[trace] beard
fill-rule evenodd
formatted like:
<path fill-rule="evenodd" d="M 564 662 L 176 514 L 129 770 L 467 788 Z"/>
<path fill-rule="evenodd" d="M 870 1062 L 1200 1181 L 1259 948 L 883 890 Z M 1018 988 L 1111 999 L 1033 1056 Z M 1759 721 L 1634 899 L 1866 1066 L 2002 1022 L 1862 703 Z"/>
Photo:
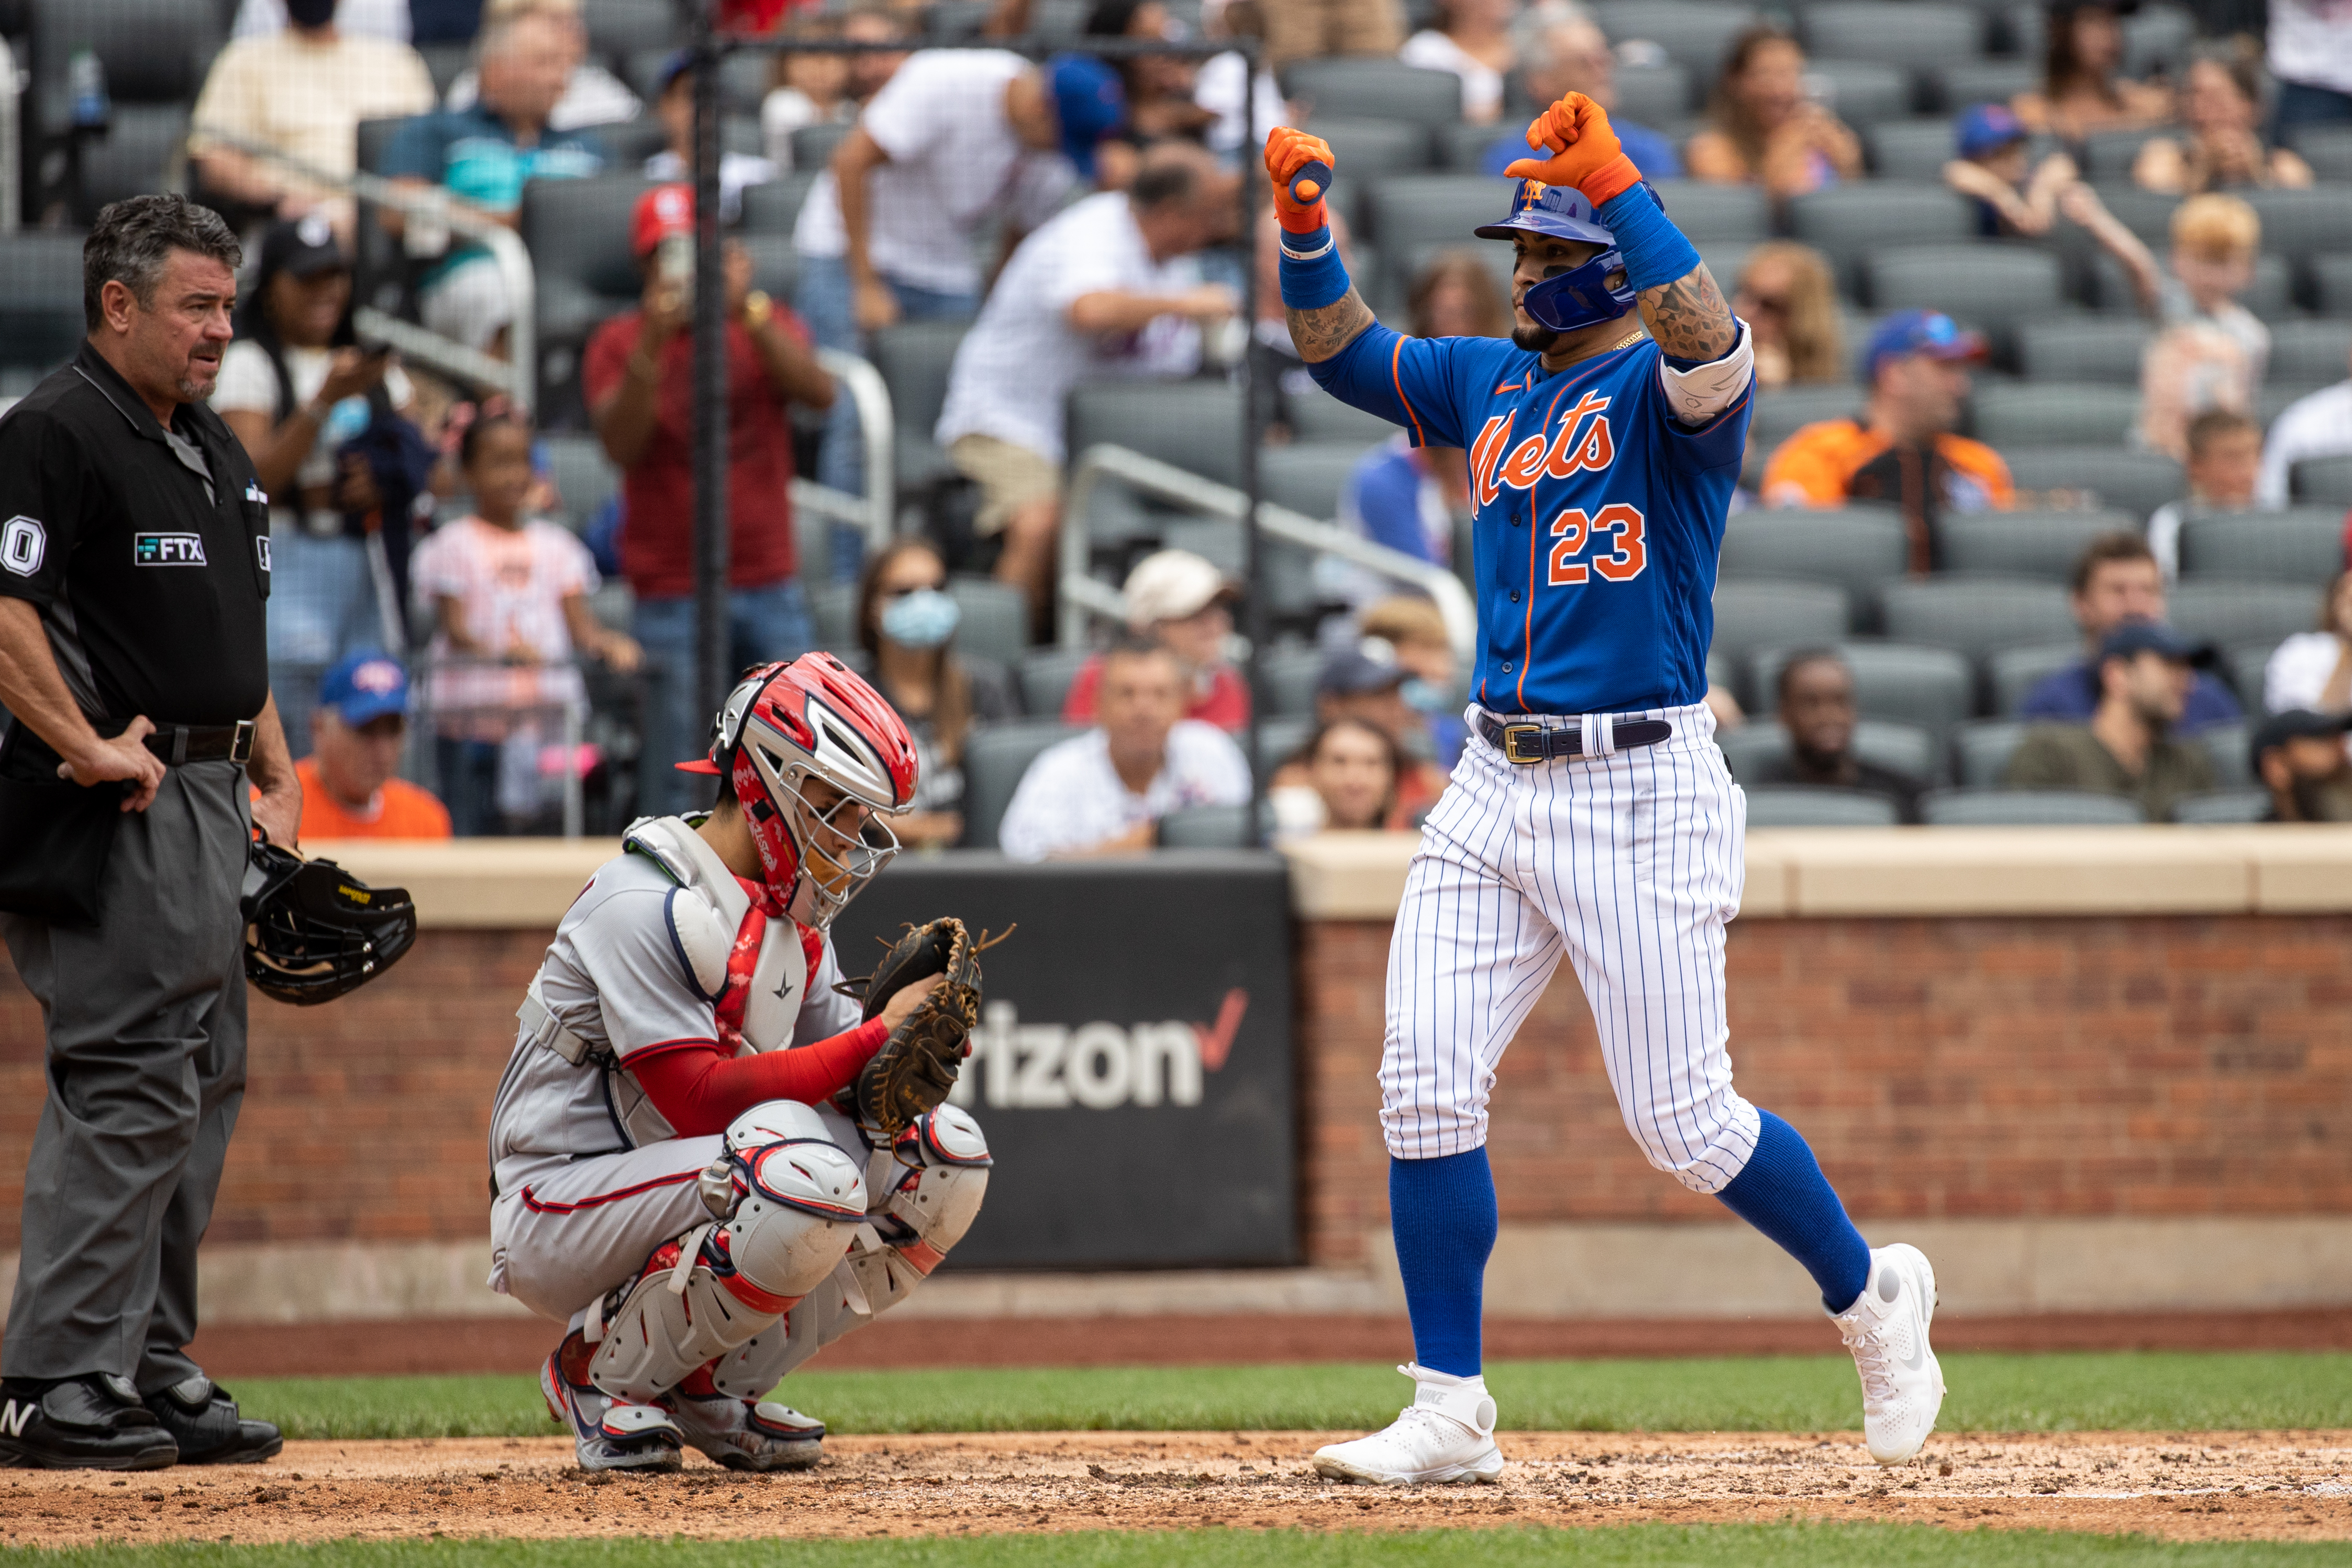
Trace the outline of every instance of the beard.
<path fill-rule="evenodd" d="M 1515 347 L 1524 351 L 1542 353 L 1553 348 L 1561 335 L 1553 329 L 1539 326 L 1518 326 L 1515 324 L 1510 335 L 1510 340 Z"/>

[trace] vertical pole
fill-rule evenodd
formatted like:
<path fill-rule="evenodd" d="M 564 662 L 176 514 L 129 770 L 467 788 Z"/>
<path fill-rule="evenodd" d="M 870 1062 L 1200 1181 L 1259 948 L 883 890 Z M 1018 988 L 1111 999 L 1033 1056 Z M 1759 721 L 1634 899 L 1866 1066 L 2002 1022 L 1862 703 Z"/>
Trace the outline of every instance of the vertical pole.
<path fill-rule="evenodd" d="M 694 9 L 692 75 L 696 256 L 692 330 L 693 565 L 696 588 L 696 700 L 700 715 L 716 716 L 731 685 L 729 599 L 729 540 L 726 279 L 720 236 L 721 122 L 719 66 L 723 52 L 713 27 L 719 0 L 700 0 Z"/>
<path fill-rule="evenodd" d="M 1244 63 L 1244 132 L 1240 152 L 1244 175 L 1240 184 L 1240 247 L 1243 263 L 1242 319 L 1247 331 L 1238 361 L 1241 400 L 1241 486 L 1246 500 L 1244 627 L 1249 644 L 1247 683 L 1252 697 L 1246 744 L 1252 787 L 1246 841 L 1256 845 L 1265 824 L 1268 760 L 1265 755 L 1262 726 L 1269 695 L 1264 676 L 1264 655 L 1267 634 L 1265 549 L 1260 522 L 1261 390 L 1256 383 L 1258 348 L 1255 333 L 1258 279 L 1256 226 L 1258 182 L 1249 176 L 1256 141 L 1255 77 L 1258 65 L 1259 40 L 1244 37 L 1234 41 L 1242 47 Z"/>

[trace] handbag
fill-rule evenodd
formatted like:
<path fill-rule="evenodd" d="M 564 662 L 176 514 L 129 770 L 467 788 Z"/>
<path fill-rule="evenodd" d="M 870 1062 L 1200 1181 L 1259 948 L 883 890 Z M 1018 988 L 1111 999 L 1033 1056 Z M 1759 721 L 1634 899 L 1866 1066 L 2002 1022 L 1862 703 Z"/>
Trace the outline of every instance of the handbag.
<path fill-rule="evenodd" d="M 12 720 L 5 742 L 0 742 L 0 910 L 62 925 L 94 926 L 100 922 L 100 890 L 119 822 L 124 787 L 117 780 L 87 787 L 56 776 L 57 756 L 22 724 Z"/>

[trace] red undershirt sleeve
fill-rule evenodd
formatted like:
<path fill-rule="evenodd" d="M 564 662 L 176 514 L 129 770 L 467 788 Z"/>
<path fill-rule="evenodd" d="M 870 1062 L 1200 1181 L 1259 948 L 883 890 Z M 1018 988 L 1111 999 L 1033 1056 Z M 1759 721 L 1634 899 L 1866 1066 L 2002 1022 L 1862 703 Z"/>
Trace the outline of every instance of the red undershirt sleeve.
<path fill-rule="evenodd" d="M 627 1064 L 656 1108 L 682 1137 L 719 1133 L 748 1108 L 774 1099 L 819 1103 L 846 1087 L 887 1039 L 887 1027 L 878 1019 L 807 1046 L 743 1057 L 729 1057 L 715 1041 L 695 1041 L 634 1056 Z"/>

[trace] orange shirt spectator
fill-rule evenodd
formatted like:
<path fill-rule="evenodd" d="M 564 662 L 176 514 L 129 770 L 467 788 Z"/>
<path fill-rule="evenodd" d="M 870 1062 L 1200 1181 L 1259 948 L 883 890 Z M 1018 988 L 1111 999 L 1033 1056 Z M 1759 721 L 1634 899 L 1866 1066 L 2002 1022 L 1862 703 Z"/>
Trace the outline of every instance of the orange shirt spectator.
<path fill-rule="evenodd" d="M 432 793 L 394 775 L 406 741 L 407 676 L 399 662 L 380 653 L 365 652 L 348 656 L 326 672 L 311 722 L 315 751 L 295 764 L 304 800 L 298 834 L 303 840 L 372 839 L 446 839 L 451 836 L 450 813 Z"/>

